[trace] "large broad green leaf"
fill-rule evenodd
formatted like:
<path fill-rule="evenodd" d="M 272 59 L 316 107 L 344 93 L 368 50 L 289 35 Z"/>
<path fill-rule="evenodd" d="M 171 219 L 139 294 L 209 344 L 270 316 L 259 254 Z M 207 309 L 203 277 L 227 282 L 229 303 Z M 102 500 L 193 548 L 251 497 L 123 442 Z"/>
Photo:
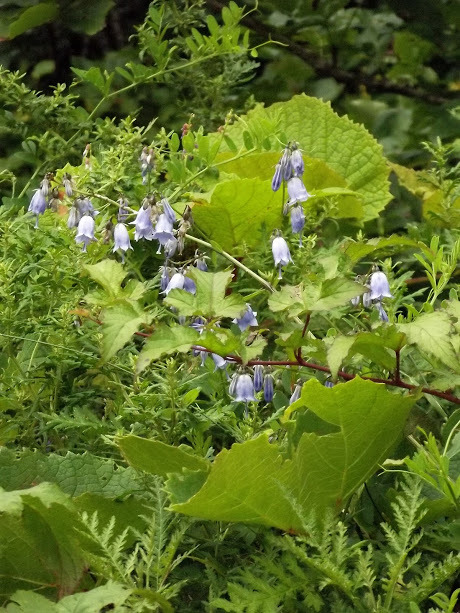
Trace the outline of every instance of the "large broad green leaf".
<path fill-rule="evenodd" d="M 334 380 L 337 378 L 337 374 L 344 360 L 351 357 L 356 354 L 360 354 L 370 359 L 390 371 L 394 369 L 396 364 L 395 353 L 389 350 L 394 349 L 391 339 L 387 339 L 373 333 L 362 332 L 358 334 L 347 336 L 341 335 L 331 338 L 326 338 L 327 346 L 327 359 L 331 374 Z"/>
<path fill-rule="evenodd" d="M 398 324 L 397 328 L 407 336 L 408 343 L 417 345 L 421 352 L 426 353 L 435 357 L 451 368 L 456 371 L 460 371 L 460 362 L 451 341 L 451 336 L 454 330 L 451 320 L 446 312 L 436 312 L 423 314 L 413 321 L 406 324 Z"/>
<path fill-rule="evenodd" d="M 82 550 L 77 540 L 77 529 L 83 531 L 84 527 L 81 523 L 70 499 L 53 484 L 43 483 L 30 489 L 8 492 L 0 491 L 0 595 L 9 596 L 18 589 L 28 589 L 47 588 L 56 594 L 72 592 L 80 581 L 85 567 L 85 562 Z"/>
<path fill-rule="evenodd" d="M 178 352 L 181 353 L 189 351 L 192 346 L 199 343 L 200 336 L 198 331 L 190 327 L 177 325 L 171 326 L 162 325 L 158 327 L 147 340 L 139 356 L 137 363 L 137 372 L 141 372 L 149 365 L 151 361 L 159 359 L 161 356 Z"/>
<path fill-rule="evenodd" d="M 89 35 L 93 35 L 100 31 L 105 25 L 105 21 L 107 14 L 115 4 L 114 0 L 96 0 L 89 2 L 86 0 L 72 0 L 71 4 L 63 15 L 63 19 L 73 31 L 85 33 Z"/>
<path fill-rule="evenodd" d="M 269 297 L 268 302 L 270 309 L 275 312 L 287 310 L 291 316 L 295 317 L 301 313 L 327 310 L 347 304 L 351 299 L 364 293 L 369 289 L 351 280 L 341 277 L 335 277 L 316 284 L 299 285 L 294 287 L 290 286 L 285 286 L 279 291 L 274 293 Z"/>
<path fill-rule="evenodd" d="M 288 530 L 302 530 L 301 516 L 309 511 L 330 508 L 340 511 L 349 497 L 375 470 L 388 455 L 400 436 L 409 411 L 416 397 L 389 392 L 385 386 L 356 378 L 350 382 L 327 389 L 314 379 L 305 384 L 296 407 L 315 416 L 318 427 L 302 434 L 296 447 L 287 459 L 276 444 L 270 443 L 267 435 L 262 435 L 252 440 L 233 445 L 230 450 L 224 450 L 218 454 L 204 483 L 203 471 L 190 468 L 181 470 L 181 463 L 167 458 L 163 451 L 156 459 L 153 447 L 145 461 L 158 473 L 176 473 L 169 476 L 168 486 L 174 510 L 205 519 L 229 521 L 253 522 Z M 171 454 L 177 451 L 171 446 Z"/>
<path fill-rule="evenodd" d="M 169 473 L 181 471 L 184 467 L 190 470 L 197 470 L 206 471 L 209 467 L 209 462 L 201 457 L 192 454 L 185 446 L 177 447 L 173 447 L 158 441 L 144 439 L 133 435 L 116 438 L 117 444 L 128 463 L 136 469 L 155 474 L 165 476 Z"/>
<path fill-rule="evenodd" d="M 294 97 L 290 101 L 276 103 L 265 109 L 259 105 L 234 125 L 227 128 L 226 134 L 241 148 L 244 143 L 244 133 L 253 132 L 255 139 L 264 129 L 264 125 L 275 125 L 275 133 L 282 134 L 287 141 L 298 141 L 306 156 L 324 161 L 330 169 L 344 180 L 338 187 L 346 187 L 360 195 L 364 210 L 364 219 L 373 219 L 391 199 L 388 180 L 389 169 L 383 156 L 381 147 L 362 125 L 356 124 L 346 117 L 340 117 L 331 109 L 330 104 L 302 94 Z M 270 138 L 271 151 L 279 151 L 280 147 L 276 138 Z M 274 167 L 273 160 L 267 160 L 267 164 L 273 173 Z M 263 173 L 269 172 L 264 168 Z"/>
<path fill-rule="evenodd" d="M 113 297 L 117 297 L 122 295 L 122 291 L 121 284 L 128 273 L 119 262 L 111 259 L 107 259 L 92 265 L 85 265 L 85 269 L 93 280 L 102 286 L 107 293 Z"/>
<path fill-rule="evenodd" d="M 57 16 L 58 8 L 55 2 L 44 2 L 28 8 L 9 26 L 8 37 L 12 39 L 31 29 L 53 20 Z"/>
<path fill-rule="evenodd" d="M 109 609 L 115 613 L 127 610 L 121 606 L 126 600 L 131 593 L 131 590 L 120 584 L 110 581 L 104 585 L 85 592 L 79 593 L 64 597 L 57 603 L 47 599 L 43 596 L 32 591 L 19 590 L 11 596 L 11 601 L 6 608 L 6 613 L 31 613 L 32 610 L 36 613 L 100 613 L 101 610 Z"/>
<path fill-rule="evenodd" d="M 112 306 L 105 309 L 102 313 L 102 319 L 103 323 L 102 330 L 103 335 L 102 346 L 102 358 L 104 362 L 108 360 L 131 339 L 133 335 L 143 323 L 148 323 L 148 314 L 136 303 L 124 300 Z"/>
<path fill-rule="evenodd" d="M 225 271 L 214 273 L 193 269 L 189 273 L 196 283 L 196 294 L 192 295 L 184 290 L 172 290 L 165 299 L 165 303 L 176 308 L 180 314 L 186 316 L 201 315 L 207 318 L 222 317 L 229 317 L 233 318 L 241 316 L 246 309 L 246 304 L 244 300 L 240 295 L 233 293 L 229 296 L 225 295 L 227 286 L 232 281 L 232 272 Z"/>
<path fill-rule="evenodd" d="M 69 452 L 63 456 L 55 454 L 42 454 L 38 452 L 27 451 L 17 454 L 11 450 L 4 448 L 0 448 L 0 486 L 6 490 L 17 490 L 30 487 L 34 484 L 49 482 L 56 484 L 65 493 L 72 496 L 79 496 L 85 493 L 98 494 L 109 497 L 125 496 L 138 490 L 140 486 L 133 469 L 117 466 L 113 460 L 96 457 L 90 453 L 76 454 Z"/>
<path fill-rule="evenodd" d="M 282 203 L 280 199 L 280 195 L 272 191 L 270 181 L 263 181 L 259 179 L 235 179 L 227 181 L 220 182 L 211 193 L 209 201 L 204 199 L 196 200 L 193 206 L 193 214 L 196 224 L 210 239 L 234 254 L 240 252 L 244 244 L 253 247 L 258 245 L 263 238 L 282 223 Z"/>

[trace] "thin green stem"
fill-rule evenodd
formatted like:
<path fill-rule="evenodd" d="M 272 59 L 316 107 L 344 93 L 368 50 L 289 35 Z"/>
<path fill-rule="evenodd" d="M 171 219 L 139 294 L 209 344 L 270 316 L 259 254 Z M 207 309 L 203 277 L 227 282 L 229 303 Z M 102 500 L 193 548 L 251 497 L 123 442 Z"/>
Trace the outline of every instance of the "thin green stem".
<path fill-rule="evenodd" d="M 276 292 L 271 284 L 256 273 L 254 272 L 239 261 L 223 250 L 217 247 L 206 241 L 200 239 L 186 233 L 185 237 L 191 241 L 195 243 L 208 248 L 223 256 L 223 257 L 255 279 L 262 285 L 272 293 Z"/>

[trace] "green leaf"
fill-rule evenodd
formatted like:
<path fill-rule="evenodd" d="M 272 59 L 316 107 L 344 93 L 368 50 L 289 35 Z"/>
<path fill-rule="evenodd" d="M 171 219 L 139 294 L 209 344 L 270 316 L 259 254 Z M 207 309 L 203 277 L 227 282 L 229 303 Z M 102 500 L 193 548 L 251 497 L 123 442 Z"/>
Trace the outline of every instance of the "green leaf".
<path fill-rule="evenodd" d="M 339 117 L 331 108 L 329 103 L 325 103 L 318 99 L 301 94 L 293 97 L 290 101 L 276 103 L 265 109 L 260 105 L 253 109 L 237 123 L 227 128 L 226 133 L 238 147 L 245 145 L 250 148 L 244 141 L 244 133 L 249 129 L 256 135 L 261 132 L 261 122 L 275 123 L 278 132 L 284 134 L 287 141 L 298 141 L 306 155 L 324 161 L 331 170 L 343 178 L 344 184 L 337 183 L 329 186 L 345 187 L 359 194 L 364 208 L 364 220 L 375 218 L 391 199 L 388 180 L 389 169 L 383 156 L 381 147 L 362 125 L 355 124 L 346 117 Z M 279 142 L 272 138 L 272 151 L 279 151 Z M 222 151 L 226 151 L 224 141 Z"/>
<path fill-rule="evenodd" d="M 106 23 L 106 17 L 111 8 L 115 5 L 114 0 L 95 0 L 91 3 L 86 0 L 73 0 L 63 13 L 62 18 L 71 30 L 84 33 L 91 36 L 103 29 Z"/>
<path fill-rule="evenodd" d="M 69 498 L 54 484 L 43 483 L 35 487 L 24 490 L 9 492 L 0 491 L 0 589 L 0 595 L 9 596 L 18 589 L 45 587 L 55 590 L 56 594 L 73 592 L 80 580 L 85 566 L 83 553 L 77 539 L 77 530 L 85 531 Z"/>
<path fill-rule="evenodd" d="M 211 193 L 209 201 L 202 199 L 193 203 L 193 217 L 198 227 L 212 240 L 220 244 L 222 248 L 233 253 L 240 252 L 244 244 L 253 247 L 258 246 L 266 234 L 270 234 L 273 229 L 280 226 L 282 219 L 281 205 L 279 194 L 272 192 L 270 181 L 262 181 L 258 179 L 235 179 L 219 182 Z"/>
<path fill-rule="evenodd" d="M 301 286 L 291 286 L 285 285 L 281 290 L 274 293 L 269 296 L 268 303 L 269 308 L 274 312 L 289 310 L 292 316 L 296 316 L 303 312 L 304 308 Z"/>
<path fill-rule="evenodd" d="M 58 12 L 58 8 L 55 2 L 44 2 L 28 8 L 20 15 L 18 19 L 11 24 L 8 31 L 8 37 L 11 39 L 16 37 L 33 28 L 37 27 L 55 19 Z"/>
<path fill-rule="evenodd" d="M 122 295 L 122 291 L 121 284 L 128 273 L 119 262 L 111 259 L 107 259 L 93 265 L 85 265 L 84 268 L 93 280 L 102 286 L 109 295 L 116 298 Z"/>
<path fill-rule="evenodd" d="M 100 91 L 105 94 L 106 86 L 106 82 L 102 73 L 99 67 L 94 66 L 87 70 L 72 68 L 72 71 L 81 79 L 93 85 Z"/>
<path fill-rule="evenodd" d="M 143 323 L 149 323 L 145 320 L 149 315 L 138 306 L 125 300 L 107 308 L 102 313 L 102 319 L 103 323 L 102 330 L 103 335 L 102 348 L 102 357 L 103 363 L 107 361 L 113 356 L 127 343 Z"/>
<path fill-rule="evenodd" d="M 209 468 L 209 462 L 203 458 L 195 455 L 188 451 L 186 446 L 174 447 L 163 443 L 159 441 L 145 439 L 131 435 L 121 437 L 117 437 L 116 442 L 122 454 L 128 463 L 136 469 L 157 475 L 165 476 L 170 473 L 179 472 L 184 468 L 195 471 L 207 471 Z"/>
<path fill-rule="evenodd" d="M 151 361 L 159 359 L 161 356 L 178 352 L 183 353 L 189 351 L 193 345 L 199 344 L 200 337 L 199 332 L 190 327 L 176 325 L 172 326 L 162 325 L 157 328 L 148 339 L 139 355 L 136 368 L 137 372 L 140 372 L 146 368 Z"/>
<path fill-rule="evenodd" d="M 345 245 L 344 252 L 352 261 L 356 262 L 363 258 L 380 250 L 391 250 L 396 247 L 403 248 L 420 249 L 425 251 L 429 249 L 423 243 L 401 236 L 392 235 L 392 236 L 384 238 L 375 238 L 361 243 L 355 242 L 351 242 Z"/>
<path fill-rule="evenodd" d="M 417 345 L 421 352 L 426 353 L 435 357 L 457 372 L 460 368 L 460 363 L 453 346 L 450 337 L 453 331 L 453 327 L 450 319 L 447 313 L 438 311 L 436 312 L 423 314 L 413 321 L 406 324 L 397 324 L 397 328 L 407 336 L 408 343 Z"/>
<path fill-rule="evenodd" d="M 109 497 L 124 496 L 139 489 L 139 484 L 136 480 L 136 474 L 131 468 L 127 469 L 116 465 L 113 460 L 100 458 L 88 453 L 76 454 L 69 452 L 65 455 L 49 454 L 27 451 L 17 454 L 7 448 L 0 448 L 0 486 L 8 490 L 22 490 L 29 487 L 33 484 L 48 482 L 58 485 L 63 492 L 74 497 L 88 492 Z M 40 489 L 35 488 L 33 492 L 40 493 Z"/>
<path fill-rule="evenodd" d="M 110 581 L 104 585 L 88 591 L 75 594 L 65 597 L 56 603 L 49 600 L 43 596 L 32 591 L 17 590 L 11 597 L 11 603 L 7 605 L 6 609 L 7 613 L 29 613 L 33 611 L 36 613 L 100 613 L 101 610 L 108 608 L 112 611 L 121 613 L 124 609 L 120 607 L 126 600 L 131 593 L 131 590 L 120 584 Z"/>
<path fill-rule="evenodd" d="M 401 435 L 408 414 L 415 401 L 415 396 L 394 394 L 381 385 L 357 378 L 347 383 L 338 385 L 331 389 L 326 388 L 313 378 L 304 385 L 299 406 L 304 405 L 319 418 L 318 423 L 324 422 L 341 430 L 323 435 L 324 429 L 319 432 L 304 432 L 290 458 L 286 459 L 277 445 L 269 442 L 267 434 L 234 446 L 229 450 L 224 450 L 217 455 L 206 482 L 185 502 L 173 502 L 172 508 L 179 512 L 205 519 L 255 523 L 277 527 L 284 530 L 302 531 L 302 520 L 299 514 L 305 514 L 314 509 L 320 512 L 327 508 L 341 510 L 350 496 L 376 469 L 387 456 Z M 176 479 L 174 483 L 174 499 L 181 498 Z"/>
<path fill-rule="evenodd" d="M 225 296 L 226 289 L 232 278 L 232 272 L 222 272 L 212 273 L 194 269 L 190 272 L 190 276 L 194 279 L 197 288 L 194 296 L 183 290 L 172 290 L 165 299 L 165 303 L 178 309 L 179 313 L 187 316 L 198 315 L 202 315 L 208 318 L 219 317 L 238 317 L 246 310 L 246 304 L 243 298 L 237 294 L 233 293 L 229 296 Z"/>
<path fill-rule="evenodd" d="M 356 339 L 356 336 L 343 336 L 339 335 L 333 339 L 332 343 L 327 350 L 327 358 L 332 377 L 335 382 L 337 379 L 337 374 L 343 361 L 347 356 Z"/>
<path fill-rule="evenodd" d="M 368 291 L 368 289 L 360 284 L 342 277 L 336 277 L 338 278 L 328 279 L 321 284 L 319 298 L 309 305 L 307 300 L 308 311 L 316 311 L 328 310 L 348 303 L 351 299 Z"/>

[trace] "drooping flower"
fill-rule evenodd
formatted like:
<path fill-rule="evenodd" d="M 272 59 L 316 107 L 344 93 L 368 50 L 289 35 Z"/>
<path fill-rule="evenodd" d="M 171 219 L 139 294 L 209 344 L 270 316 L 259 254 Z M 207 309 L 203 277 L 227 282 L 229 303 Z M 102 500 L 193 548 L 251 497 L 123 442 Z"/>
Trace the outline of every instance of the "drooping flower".
<path fill-rule="evenodd" d="M 390 291 L 389 283 L 385 273 L 378 270 L 373 272 L 370 278 L 369 284 L 371 292 L 371 300 L 379 300 L 385 297 L 393 298 L 393 296 Z"/>
<path fill-rule="evenodd" d="M 292 150 L 291 157 L 290 159 L 292 168 L 295 176 L 301 176 L 304 172 L 304 163 L 301 151 L 297 148 L 297 144 L 294 144 L 291 146 Z"/>
<path fill-rule="evenodd" d="M 274 174 L 272 180 L 271 186 L 272 190 L 276 192 L 280 187 L 283 179 L 282 172 L 282 168 L 280 163 L 277 163 L 276 165 Z"/>
<path fill-rule="evenodd" d="M 291 405 L 300 398 L 302 388 L 302 384 L 299 380 L 299 382 L 297 382 L 289 401 L 289 405 Z"/>
<path fill-rule="evenodd" d="M 261 365 L 258 365 L 254 366 L 254 388 L 255 392 L 259 392 L 263 389 L 264 381 L 264 377 L 263 366 Z"/>
<path fill-rule="evenodd" d="M 369 308 L 372 304 L 372 300 L 371 293 L 369 292 L 367 292 L 362 295 L 363 306 L 366 308 Z"/>
<path fill-rule="evenodd" d="M 123 223 L 116 223 L 114 230 L 114 242 L 113 253 L 118 249 L 125 252 L 129 249 L 133 249 L 131 245 L 128 231 L 126 227 Z"/>
<path fill-rule="evenodd" d="M 351 304 L 356 307 L 357 306 L 359 305 L 361 300 L 361 296 L 359 295 L 350 300 Z"/>
<path fill-rule="evenodd" d="M 384 322 L 389 322 L 389 320 L 388 316 L 383 307 L 381 301 L 379 301 L 376 303 L 376 307 L 378 310 L 380 320 Z"/>
<path fill-rule="evenodd" d="M 63 183 L 65 190 L 66 195 L 70 198 L 73 194 L 73 184 L 71 175 L 68 173 L 64 173 L 63 178 Z"/>
<path fill-rule="evenodd" d="M 74 204 L 69 210 L 69 214 L 67 223 L 67 227 L 70 229 L 78 226 L 78 224 L 81 218 L 81 215 L 78 209 Z"/>
<path fill-rule="evenodd" d="M 310 196 L 305 187 L 300 177 L 294 176 L 288 180 L 287 185 L 288 192 L 289 198 L 289 205 L 292 205 L 298 202 L 305 202 Z"/>
<path fill-rule="evenodd" d="M 82 243 L 82 251 L 86 253 L 87 245 L 91 242 L 96 240 L 94 236 L 95 222 L 92 216 L 87 214 L 83 215 L 79 222 L 77 234 L 75 240 L 78 243 Z"/>
<path fill-rule="evenodd" d="M 283 237 L 278 235 L 273 239 L 272 244 L 272 250 L 274 261 L 275 266 L 277 266 L 279 270 L 279 274 L 278 278 L 281 279 L 282 277 L 282 267 L 288 265 L 288 263 L 292 261 L 288 245 Z"/>
<path fill-rule="evenodd" d="M 280 162 L 281 171 L 283 179 L 287 181 L 291 178 L 292 174 L 291 157 L 291 150 L 289 144 L 285 148 L 282 156 Z"/>
<path fill-rule="evenodd" d="M 334 387 L 334 383 L 329 379 L 325 381 L 324 384 L 325 387 L 330 388 Z"/>
<path fill-rule="evenodd" d="M 173 237 L 173 238 L 168 240 L 164 246 L 164 253 L 166 260 L 167 260 L 173 257 L 177 249 L 178 243 L 177 239 Z"/>
<path fill-rule="evenodd" d="M 245 331 L 248 327 L 253 326 L 257 326 L 258 324 L 256 317 L 257 313 L 258 312 L 254 312 L 249 304 L 246 304 L 246 310 L 240 318 L 233 319 L 233 323 L 237 323 L 241 332 Z"/>
<path fill-rule="evenodd" d="M 90 215 L 94 217 L 98 215 L 99 211 L 94 209 L 94 206 L 89 198 L 85 198 L 81 199 L 76 199 L 75 204 L 77 205 L 81 215 Z"/>
<path fill-rule="evenodd" d="M 169 202 L 166 198 L 163 198 L 160 202 L 159 204 L 163 207 L 163 211 L 167 218 L 170 222 L 172 224 L 174 224 L 177 218 L 176 219 L 176 214 L 172 208 Z"/>
<path fill-rule="evenodd" d="M 165 295 L 168 295 L 171 290 L 176 289 L 184 289 L 184 285 L 185 279 L 184 275 L 180 272 L 176 272 L 171 278 L 164 292 Z"/>
<path fill-rule="evenodd" d="M 229 386 L 229 394 L 233 399 L 235 396 L 236 390 L 236 386 L 239 375 L 238 373 L 234 373 L 231 378 Z"/>
<path fill-rule="evenodd" d="M 296 203 L 291 209 L 290 214 L 291 228 L 293 233 L 302 233 L 305 223 L 305 216 L 302 205 Z M 302 244 L 302 236 L 301 235 L 299 241 L 300 247 Z"/>
<path fill-rule="evenodd" d="M 193 296 L 196 292 L 196 285 L 194 281 L 190 278 L 186 276 L 184 278 L 184 284 L 183 289 L 189 293 L 193 294 Z"/>
<path fill-rule="evenodd" d="M 34 193 L 30 202 L 28 209 L 28 211 L 36 215 L 35 228 L 38 228 L 38 220 L 39 216 L 45 212 L 47 205 L 46 199 L 41 189 L 37 189 Z"/>
<path fill-rule="evenodd" d="M 153 235 L 153 239 L 154 238 L 159 241 L 160 245 L 165 245 L 169 240 L 174 239 L 173 230 L 173 225 L 166 214 L 162 213 L 159 217 L 157 221 Z"/>
<path fill-rule="evenodd" d="M 40 188 L 42 192 L 45 197 L 48 196 L 50 188 L 50 178 L 54 178 L 52 173 L 47 173 L 44 178 L 40 183 Z"/>
<path fill-rule="evenodd" d="M 195 261 L 195 267 L 200 270 L 206 272 L 208 269 L 207 263 L 203 257 L 199 258 Z"/>
<path fill-rule="evenodd" d="M 153 225 L 151 219 L 151 208 L 148 204 L 146 207 L 142 206 L 137 213 L 136 219 L 130 224 L 135 225 L 135 233 L 134 237 L 137 242 L 140 238 L 144 238 L 149 241 L 153 239 Z"/>
<path fill-rule="evenodd" d="M 274 392 L 274 383 L 273 376 L 270 374 L 266 374 L 264 378 L 263 390 L 264 392 L 264 399 L 267 403 L 272 401 L 273 400 Z"/>
<path fill-rule="evenodd" d="M 215 370 L 221 369 L 225 369 L 227 364 L 227 361 L 222 357 L 217 354 L 213 353 L 211 355 L 215 365 Z"/>
<path fill-rule="evenodd" d="M 160 268 L 162 269 L 162 270 L 160 278 L 160 290 L 164 293 L 169 283 L 170 277 L 169 279 L 169 274 L 167 266 L 164 266 Z"/>
<path fill-rule="evenodd" d="M 247 403 L 256 400 L 254 394 L 254 385 L 251 377 L 247 374 L 240 374 L 236 382 L 235 391 L 235 400 L 238 402 L 243 402 Z"/>

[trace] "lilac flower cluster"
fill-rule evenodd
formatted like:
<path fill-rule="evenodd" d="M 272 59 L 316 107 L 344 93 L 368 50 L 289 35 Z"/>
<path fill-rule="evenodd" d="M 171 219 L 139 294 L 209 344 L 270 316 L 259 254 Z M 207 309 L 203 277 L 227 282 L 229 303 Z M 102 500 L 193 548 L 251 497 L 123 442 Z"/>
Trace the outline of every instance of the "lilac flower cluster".
<path fill-rule="evenodd" d="M 382 302 L 384 298 L 393 298 L 390 289 L 388 280 L 384 272 L 380 271 L 376 265 L 374 265 L 373 270 L 366 285 L 369 290 L 361 296 L 357 296 L 350 301 L 353 306 L 358 306 L 362 299 L 362 303 L 365 308 L 369 308 L 373 305 L 378 311 L 380 320 L 387 323 L 389 320 L 388 316 L 385 310 L 384 310 Z M 358 282 L 360 279 L 358 276 L 357 278 Z"/>
<path fill-rule="evenodd" d="M 47 173 L 41 182 L 39 188 L 35 190 L 27 210 L 36 216 L 35 227 L 37 230 L 38 226 L 39 215 L 42 215 L 49 206 L 52 199 L 54 200 L 57 195 L 53 193 L 51 198 L 48 198 L 51 188 L 50 184 L 54 177 L 53 173 Z"/>

